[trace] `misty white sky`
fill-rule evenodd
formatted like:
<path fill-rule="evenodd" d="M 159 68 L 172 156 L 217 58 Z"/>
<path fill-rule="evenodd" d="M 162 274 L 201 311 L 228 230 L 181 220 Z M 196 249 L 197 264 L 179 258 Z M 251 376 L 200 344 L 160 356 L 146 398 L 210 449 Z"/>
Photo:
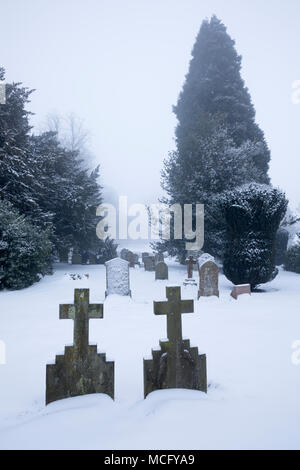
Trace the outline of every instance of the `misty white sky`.
<path fill-rule="evenodd" d="M 32 121 L 37 128 L 42 126 L 48 113 L 66 114 L 72 112 L 84 119 L 85 125 L 91 132 L 91 148 L 102 168 L 101 175 L 102 184 L 112 187 L 120 194 L 128 195 L 132 202 L 155 202 L 160 194 L 160 172 L 163 160 L 174 146 L 174 130 L 176 123 L 172 110 L 187 73 L 191 50 L 203 19 L 215 13 L 226 25 L 230 34 L 236 41 L 238 51 L 243 57 L 243 76 L 250 91 L 257 113 L 257 120 L 263 129 L 272 152 L 271 173 L 273 184 L 285 190 L 294 207 L 300 203 L 299 175 L 300 171 L 300 106 L 292 103 L 292 83 L 300 78 L 300 0 L 36 0 L 35 0 L 0 0 L 0 37 L 1 51 L 0 64 L 6 68 L 7 81 L 22 81 L 24 85 L 36 89 L 29 109 L 37 114 Z"/>

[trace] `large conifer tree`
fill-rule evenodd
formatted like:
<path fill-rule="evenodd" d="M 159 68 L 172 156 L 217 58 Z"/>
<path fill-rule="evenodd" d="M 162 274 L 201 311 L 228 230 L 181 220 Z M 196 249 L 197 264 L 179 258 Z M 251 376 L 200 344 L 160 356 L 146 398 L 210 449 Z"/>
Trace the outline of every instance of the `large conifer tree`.
<path fill-rule="evenodd" d="M 165 203 L 194 204 L 201 203 L 205 204 L 205 249 L 213 254 L 222 256 L 225 224 L 218 206 L 218 197 L 224 192 L 246 183 L 254 182 L 264 184 L 270 183 L 268 173 L 270 153 L 262 131 L 255 121 L 255 110 L 248 91 L 241 76 L 241 58 L 235 48 L 235 43 L 228 34 L 225 25 L 214 15 L 210 21 L 206 20 L 202 24 L 193 49 L 189 70 L 177 104 L 174 109 L 178 122 L 176 130 L 176 149 L 165 162 L 162 174 L 162 185 L 168 195 Z M 160 249 L 167 249 L 173 256 L 176 252 L 180 259 L 184 259 L 184 243 L 176 240 L 160 243 Z"/>
<path fill-rule="evenodd" d="M 204 21 L 201 27 L 194 46 L 188 74 L 177 104 L 173 109 L 179 122 L 176 130 L 177 148 L 182 158 L 196 149 L 197 141 L 203 132 L 203 120 L 213 117 L 227 127 L 229 135 L 238 147 L 246 141 L 252 142 L 257 147 L 253 158 L 258 170 L 256 180 L 260 183 L 269 183 L 268 166 L 270 158 L 270 153 L 264 138 L 264 134 L 255 121 L 255 110 L 249 93 L 241 76 L 241 57 L 235 49 L 235 43 L 228 34 L 225 25 L 214 15 L 210 21 Z"/>

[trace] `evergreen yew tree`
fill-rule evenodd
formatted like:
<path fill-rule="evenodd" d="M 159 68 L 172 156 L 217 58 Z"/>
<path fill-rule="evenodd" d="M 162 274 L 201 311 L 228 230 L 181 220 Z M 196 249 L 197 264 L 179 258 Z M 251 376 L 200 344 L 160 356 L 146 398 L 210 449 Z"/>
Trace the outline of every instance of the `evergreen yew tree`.
<path fill-rule="evenodd" d="M 276 234 L 280 224 L 286 212 L 288 202 L 282 192 L 267 185 L 253 183 L 225 193 L 222 198 L 222 207 L 226 219 L 227 236 L 223 267 L 225 276 L 235 284 L 250 284 L 252 289 L 275 278 L 279 270 L 275 266 L 275 254 Z"/>
<path fill-rule="evenodd" d="M 255 121 L 255 111 L 248 91 L 241 76 L 241 58 L 236 51 L 234 42 L 227 33 L 226 28 L 219 19 L 213 16 L 210 21 L 206 20 L 202 25 L 194 46 L 188 74 L 174 111 L 178 120 L 176 131 L 176 151 L 171 153 L 165 162 L 162 174 L 162 185 L 168 195 L 163 202 L 171 205 L 177 203 L 182 204 L 205 204 L 205 251 L 222 256 L 224 248 L 225 221 L 220 210 L 219 196 L 225 191 L 250 182 L 269 184 L 268 170 L 270 155 L 263 133 Z M 161 241 L 158 248 L 168 250 L 172 255 L 177 254 L 180 259 L 184 259 L 184 242 L 176 240 Z"/>
<path fill-rule="evenodd" d="M 181 93 L 174 111 L 178 120 L 176 131 L 177 147 L 182 158 L 197 149 L 197 141 L 202 134 L 203 122 L 210 116 L 218 117 L 228 129 L 229 136 L 233 139 L 235 145 L 239 146 L 248 141 L 252 142 L 255 146 L 256 150 L 252 157 L 257 169 L 256 182 L 263 183 L 269 183 L 268 166 L 270 158 L 270 153 L 264 138 L 264 134 L 255 121 L 255 110 L 249 93 L 241 76 L 241 57 L 235 49 L 235 42 L 228 34 L 225 25 L 214 15 L 210 21 L 203 21 L 192 52 L 189 70 Z"/>
<path fill-rule="evenodd" d="M 6 84 L 6 104 L 0 106 L 0 204 L 0 217 L 5 213 L 5 220 L 12 220 L 20 218 L 20 226 L 26 233 L 26 239 L 22 238 L 19 230 L 14 238 L 10 232 L 9 250 L 3 254 L 3 261 L 7 252 L 10 260 L 20 259 L 20 263 L 16 263 L 16 269 L 9 265 L 9 260 L 3 264 L 2 280 L 0 287 L 8 286 L 18 288 L 27 286 L 43 275 L 48 259 L 44 263 L 42 242 L 44 244 L 47 258 L 49 249 L 57 253 L 63 248 L 72 248 L 80 252 L 91 250 L 96 252 L 104 244 L 96 238 L 96 209 L 102 200 L 102 189 L 99 183 L 99 167 L 92 171 L 88 170 L 82 160 L 80 149 L 66 147 L 60 142 L 55 132 L 47 132 L 40 135 L 33 135 L 29 122 L 30 113 L 26 109 L 32 90 L 22 87 L 20 83 Z M 0 241 L 7 245 L 5 237 L 8 232 L 6 228 L 1 235 Z M 0 80 L 5 78 L 4 69 L 0 67 Z M 28 275 L 23 274 L 28 261 Z M 14 222 L 13 226 L 17 231 L 18 227 Z M 20 255 L 24 249 L 24 257 Z"/>

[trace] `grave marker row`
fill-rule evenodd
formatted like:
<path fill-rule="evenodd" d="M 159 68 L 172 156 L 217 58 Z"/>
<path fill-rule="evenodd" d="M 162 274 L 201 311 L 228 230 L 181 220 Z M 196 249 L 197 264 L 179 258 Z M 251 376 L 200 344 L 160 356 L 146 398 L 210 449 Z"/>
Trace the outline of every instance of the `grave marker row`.
<path fill-rule="evenodd" d="M 46 364 L 46 404 L 60 399 L 95 393 L 106 393 L 114 400 L 114 362 L 106 361 L 105 353 L 97 354 L 97 345 L 89 345 L 89 319 L 103 318 L 103 304 L 89 304 L 89 289 L 75 289 L 74 296 L 74 304 L 60 305 L 60 319 L 72 319 L 74 323 L 74 345 L 65 347 L 65 354 L 57 356 L 55 364 Z M 194 300 L 181 300 L 180 287 L 166 287 L 167 302 L 154 302 L 154 315 L 167 315 L 167 341 L 160 341 L 161 350 L 157 351 L 152 351 L 153 359 L 144 360 L 144 396 L 157 389 L 182 388 L 193 389 L 207 392 L 206 364 L 206 355 L 198 355 L 198 348 L 191 348 L 188 340 L 182 338 L 182 325 L 181 314 L 186 313 L 192 313 L 194 309 Z"/>

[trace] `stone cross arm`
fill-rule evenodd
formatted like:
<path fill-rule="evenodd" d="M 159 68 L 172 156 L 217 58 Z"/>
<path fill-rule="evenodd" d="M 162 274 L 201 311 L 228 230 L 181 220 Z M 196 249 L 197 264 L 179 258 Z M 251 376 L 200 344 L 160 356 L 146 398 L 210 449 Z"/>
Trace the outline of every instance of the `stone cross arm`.
<path fill-rule="evenodd" d="M 89 319 L 103 318 L 103 304 L 89 304 L 89 289 L 75 289 L 74 294 L 74 304 L 61 304 L 59 315 L 60 319 L 74 319 L 74 346 L 76 351 L 81 356 L 86 355 L 88 351 L 89 337 Z"/>
<path fill-rule="evenodd" d="M 181 294 L 180 287 L 166 287 L 166 296 L 168 300 L 166 303 L 166 301 L 154 302 L 154 313 L 157 315 L 167 315 L 167 332 L 168 338 L 171 342 L 178 341 L 182 341 L 182 329 L 181 314 L 186 313 L 192 313 L 194 310 L 194 300 L 181 300 Z"/>

